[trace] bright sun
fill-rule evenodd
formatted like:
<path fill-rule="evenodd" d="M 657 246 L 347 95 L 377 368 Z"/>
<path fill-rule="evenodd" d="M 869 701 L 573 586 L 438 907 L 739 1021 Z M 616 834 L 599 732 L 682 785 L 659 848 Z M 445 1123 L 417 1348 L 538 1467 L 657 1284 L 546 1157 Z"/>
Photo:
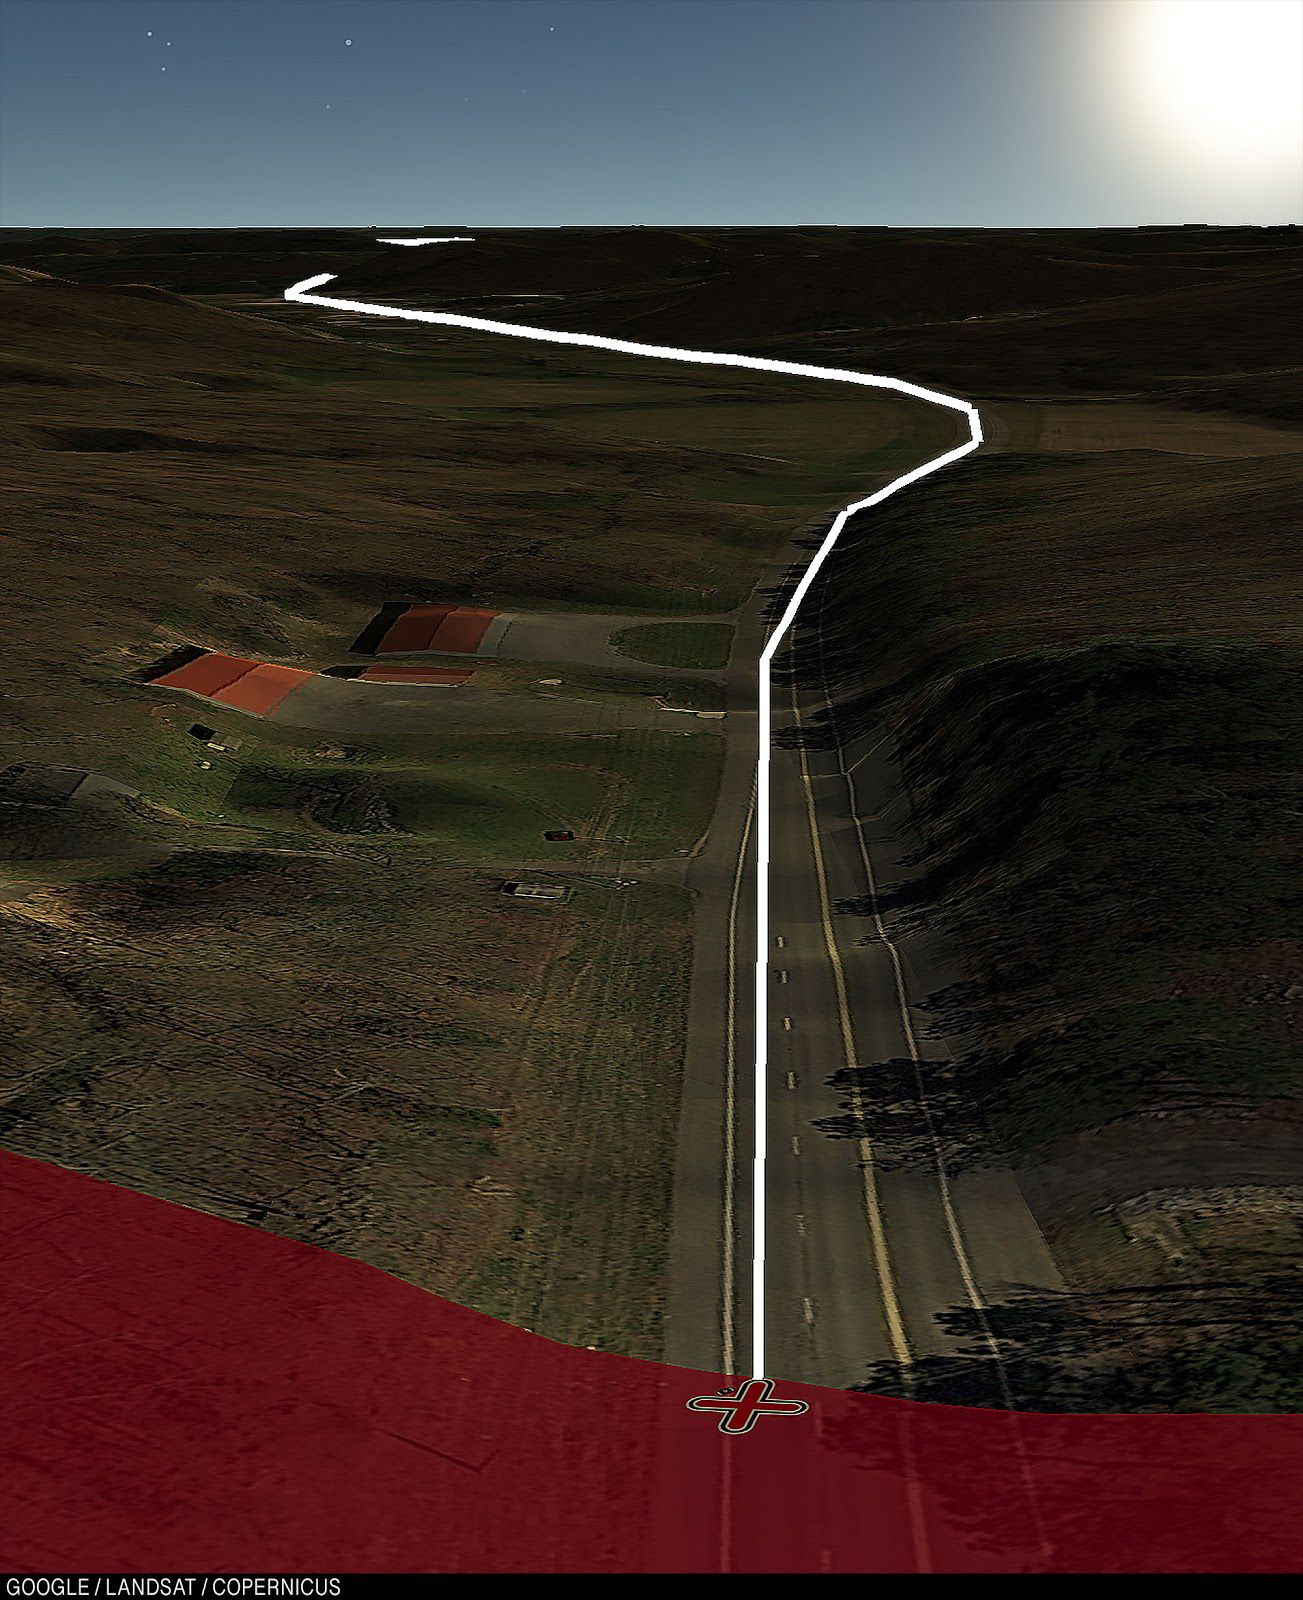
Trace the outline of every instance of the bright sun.
<path fill-rule="evenodd" d="M 1303 163 L 1303 0 L 1136 0 L 1126 13 L 1130 30 L 1127 52 L 1155 137 L 1227 169 Z"/>

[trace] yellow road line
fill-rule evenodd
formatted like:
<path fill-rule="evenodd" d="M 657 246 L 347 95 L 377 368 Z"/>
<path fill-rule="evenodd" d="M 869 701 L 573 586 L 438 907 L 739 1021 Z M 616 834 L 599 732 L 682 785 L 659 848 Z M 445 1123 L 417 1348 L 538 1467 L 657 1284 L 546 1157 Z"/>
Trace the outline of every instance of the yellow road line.
<path fill-rule="evenodd" d="M 880 908 L 877 880 L 859 811 L 854 771 L 859 762 L 846 767 L 845 753 L 838 740 L 838 766 L 847 791 L 849 813 L 853 825 L 872 910 L 873 927 L 890 960 L 898 1013 L 918 1086 L 920 1107 L 929 1133 L 938 1192 L 949 1244 L 969 1303 L 979 1316 L 982 1339 L 995 1361 L 1007 1394 L 1002 1352 L 986 1320 L 987 1302 L 979 1287 L 956 1212 L 948 1165 L 935 1127 L 920 1074 L 923 1060 L 915 1032 L 900 951 L 888 931 Z M 823 671 L 821 615 L 819 622 L 820 660 L 824 702 L 835 722 L 835 710 Z M 886 741 L 879 740 L 873 751 Z"/>
<path fill-rule="evenodd" d="M 860 1159 L 864 1205 L 869 1231 L 872 1255 L 888 1338 L 896 1361 L 906 1368 L 912 1364 L 913 1354 L 904 1325 L 881 1208 L 874 1151 L 866 1133 L 856 1141 Z M 810 839 L 814 855 L 825 946 L 834 977 L 843 1052 L 851 1081 L 852 1106 L 857 1120 L 863 1126 L 864 1109 L 856 1074 L 858 1059 L 843 967 L 833 927 L 826 872 L 807 757 L 803 744 L 797 743 Z M 802 726 L 794 681 L 791 687 L 792 710 L 798 734 Z"/>
<path fill-rule="evenodd" d="M 1043 1554 L 1050 1555 L 1054 1547 L 1045 1523 L 1027 1449 L 1017 1418 L 1001 1347 L 989 1324 L 987 1301 L 979 1288 L 956 1212 L 948 1165 L 928 1102 L 922 1075 L 922 1058 L 915 1035 L 901 954 L 888 932 L 879 904 L 876 875 L 859 811 L 854 772 L 860 761 L 847 768 L 844 748 L 837 737 L 838 766 L 845 781 L 849 808 L 872 906 L 875 931 L 888 952 L 892 964 L 898 1009 L 913 1065 L 921 1109 L 932 1146 L 937 1185 L 950 1245 L 967 1297 L 978 1318 L 984 1343 L 993 1359 L 1007 1410 L 1015 1417 L 1015 1446 L 1027 1491 L 1031 1515 Z M 823 608 L 816 621 L 823 699 L 836 730 L 836 711 L 827 680 L 823 647 Z M 792 689 L 795 708 L 795 684 Z"/>

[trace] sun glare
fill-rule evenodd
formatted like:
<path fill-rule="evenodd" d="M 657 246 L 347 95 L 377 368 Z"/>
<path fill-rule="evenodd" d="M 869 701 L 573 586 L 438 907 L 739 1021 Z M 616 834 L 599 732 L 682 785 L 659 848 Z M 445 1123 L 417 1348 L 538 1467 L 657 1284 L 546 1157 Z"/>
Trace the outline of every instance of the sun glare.
<path fill-rule="evenodd" d="M 1224 167 L 1259 168 L 1303 161 L 1303 0 L 1134 0 L 1127 13 L 1130 29 L 1127 52 L 1153 134 L 1180 150 Z"/>

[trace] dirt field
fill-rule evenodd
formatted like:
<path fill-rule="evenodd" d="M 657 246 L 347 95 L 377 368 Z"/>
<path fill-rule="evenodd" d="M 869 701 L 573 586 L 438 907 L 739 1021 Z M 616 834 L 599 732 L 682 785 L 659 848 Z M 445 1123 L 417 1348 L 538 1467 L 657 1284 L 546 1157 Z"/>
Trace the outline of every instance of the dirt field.
<path fill-rule="evenodd" d="M 0 984 L 19 1076 L 7 1079 L 0 1125 L 7 1146 L 138 1189 L 359 1257 L 442 1293 L 582 1343 L 603 1339 L 642 1355 L 655 1352 L 666 1146 L 676 1110 L 677 1059 L 685 965 L 685 913 L 671 891 L 583 887 L 568 907 L 526 907 L 496 892 L 496 879 L 426 864 L 410 853 L 392 865 L 212 851 L 186 854 L 117 882 L 33 890 L 0 910 L 7 952 Z M 634 1059 L 636 1074 L 599 1064 Z"/>
<path fill-rule="evenodd" d="M 1064 453 L 1107 451 L 1152 450 L 1183 455 L 1240 458 L 1294 455 L 1303 452 L 1303 436 L 1296 430 L 1237 417 L 1110 401 L 1083 404 L 1058 402 L 1033 406 L 994 405 L 990 409 L 992 441 L 1000 450 L 1014 447 Z"/>

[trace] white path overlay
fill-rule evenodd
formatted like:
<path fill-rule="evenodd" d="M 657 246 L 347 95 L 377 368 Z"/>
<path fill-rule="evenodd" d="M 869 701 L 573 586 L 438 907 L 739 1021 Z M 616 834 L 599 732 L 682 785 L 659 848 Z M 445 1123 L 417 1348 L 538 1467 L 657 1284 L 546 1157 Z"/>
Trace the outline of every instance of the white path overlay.
<path fill-rule="evenodd" d="M 754 1114 L 752 1172 L 753 1249 L 751 1307 L 752 1336 L 751 1375 L 766 1376 L 765 1297 L 766 1269 L 765 1169 L 767 1134 L 767 1018 L 769 951 L 770 769 L 772 726 L 770 665 L 795 619 L 805 597 L 850 518 L 980 448 L 984 437 L 978 409 L 969 402 L 893 377 L 730 353 L 699 351 L 533 327 L 449 313 L 432 312 L 332 297 L 314 293 L 336 277 L 328 272 L 303 280 L 284 291 L 285 300 L 366 315 L 382 316 L 523 339 L 697 365 L 738 368 L 894 391 L 961 413 L 968 419 L 969 438 L 965 443 L 909 471 L 872 495 L 848 504 L 837 514 L 767 639 L 759 658 L 758 686 L 757 857 L 756 904 Z M 396 244 L 473 243 L 472 237 L 378 241 Z"/>

